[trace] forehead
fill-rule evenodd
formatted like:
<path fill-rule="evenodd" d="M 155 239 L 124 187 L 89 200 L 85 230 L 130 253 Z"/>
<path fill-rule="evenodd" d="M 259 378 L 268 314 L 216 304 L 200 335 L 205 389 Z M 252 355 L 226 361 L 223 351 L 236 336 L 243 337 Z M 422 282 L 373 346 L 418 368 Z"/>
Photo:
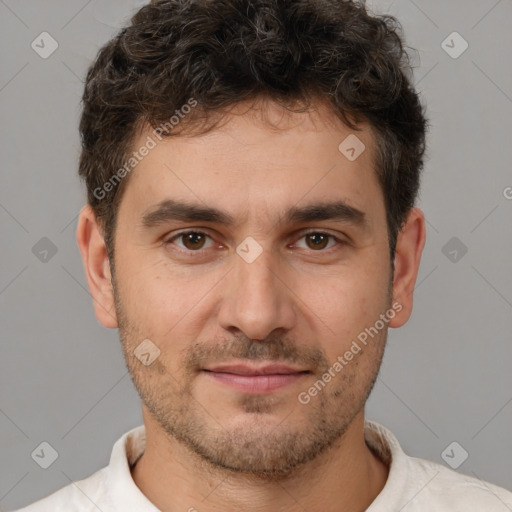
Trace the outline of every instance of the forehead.
<path fill-rule="evenodd" d="M 255 108 L 240 103 L 225 116 L 219 126 L 205 134 L 196 136 L 176 135 L 160 139 L 149 126 L 143 131 L 134 145 L 134 152 L 151 140 L 154 144 L 133 170 L 120 205 L 128 215 L 137 213 L 139 217 L 152 206 L 167 199 L 204 204 L 229 213 L 232 217 L 262 219 L 287 210 L 296 205 L 341 200 L 359 210 L 377 215 L 384 204 L 373 161 L 374 147 L 373 135 L 368 124 L 359 124 L 360 131 L 351 130 L 320 104 L 315 112 L 293 113 L 272 102 Z"/>

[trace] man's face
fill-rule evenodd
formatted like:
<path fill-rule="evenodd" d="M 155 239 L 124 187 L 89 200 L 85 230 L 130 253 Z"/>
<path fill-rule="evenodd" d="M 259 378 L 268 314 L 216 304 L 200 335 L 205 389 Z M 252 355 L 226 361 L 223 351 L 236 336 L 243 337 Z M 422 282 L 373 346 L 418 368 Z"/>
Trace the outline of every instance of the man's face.
<path fill-rule="evenodd" d="M 339 439 L 362 409 L 378 373 L 386 339 L 387 325 L 369 340 L 340 370 L 332 365 L 349 350 L 360 333 L 371 326 L 391 307 L 391 277 L 384 201 L 372 161 L 373 141 L 368 127 L 355 133 L 367 148 L 353 162 L 338 150 L 340 143 L 353 132 L 336 120 L 326 124 L 327 112 L 285 115 L 277 105 L 267 109 L 267 116 L 285 130 L 273 130 L 253 111 L 231 116 L 224 126 L 202 136 L 158 139 L 149 128 L 134 145 L 134 151 L 152 137 L 157 144 L 132 172 L 120 205 L 115 242 L 115 285 L 116 313 L 127 364 L 139 393 L 161 428 L 212 464 L 245 472 L 281 475 L 312 459 Z M 217 210 L 232 218 L 233 225 L 208 216 L 195 221 L 171 216 L 171 208 L 155 213 L 167 200 Z M 335 210 L 341 215 L 288 215 L 289 211 L 308 213 L 307 206 L 342 202 L 348 207 Z M 133 353 L 148 338 L 161 352 L 149 366 L 142 363 Z M 331 368 L 331 378 L 316 393 L 307 391 Z M 289 375 L 255 376 L 265 366 L 277 363 L 288 366 L 266 370 Z"/>

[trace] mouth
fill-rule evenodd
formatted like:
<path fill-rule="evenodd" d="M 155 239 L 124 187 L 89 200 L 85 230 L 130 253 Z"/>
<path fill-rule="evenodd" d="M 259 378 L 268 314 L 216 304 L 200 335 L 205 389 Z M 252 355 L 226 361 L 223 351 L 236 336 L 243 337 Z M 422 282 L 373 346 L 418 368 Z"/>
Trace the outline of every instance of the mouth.
<path fill-rule="evenodd" d="M 277 364 L 253 365 L 236 363 L 238 364 L 227 364 L 214 366 L 202 369 L 202 372 L 206 377 L 240 392 L 252 394 L 263 394 L 272 392 L 296 382 L 312 372 L 310 371 L 282 364 Z"/>

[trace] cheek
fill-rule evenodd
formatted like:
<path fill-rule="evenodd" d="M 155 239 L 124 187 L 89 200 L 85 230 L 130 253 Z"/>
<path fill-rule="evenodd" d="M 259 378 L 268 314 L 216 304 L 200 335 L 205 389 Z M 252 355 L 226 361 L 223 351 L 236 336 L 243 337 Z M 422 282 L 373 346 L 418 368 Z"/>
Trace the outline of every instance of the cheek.
<path fill-rule="evenodd" d="M 322 292 L 310 292 L 313 299 L 310 304 L 314 304 L 314 311 L 322 321 L 319 325 L 324 333 L 324 346 L 330 358 L 335 359 L 338 355 L 343 354 L 362 331 L 375 324 L 381 314 L 385 312 L 388 307 L 387 293 L 389 276 L 384 272 L 352 272 L 331 279 L 328 287 L 324 287 Z"/>
<path fill-rule="evenodd" d="M 171 327 L 175 322 L 174 317 L 179 314 L 178 293 L 178 286 L 155 265 L 145 260 L 143 254 L 137 257 L 136 250 L 128 251 L 129 256 L 116 261 L 116 284 L 124 314 L 129 321 L 130 325 L 150 338 L 154 336 L 156 340 L 160 335 Z"/>
<path fill-rule="evenodd" d="M 222 278 L 223 272 L 194 273 L 189 270 L 184 276 L 182 270 L 160 259 L 148 263 L 149 256 L 142 254 L 135 260 L 134 255 L 120 266 L 119 271 L 120 293 L 125 313 L 131 324 L 136 325 L 138 330 L 151 339 L 151 335 L 163 347 L 176 344 L 176 340 L 186 340 L 197 334 L 196 326 L 203 323 L 209 299 L 214 296 L 215 285 Z"/>

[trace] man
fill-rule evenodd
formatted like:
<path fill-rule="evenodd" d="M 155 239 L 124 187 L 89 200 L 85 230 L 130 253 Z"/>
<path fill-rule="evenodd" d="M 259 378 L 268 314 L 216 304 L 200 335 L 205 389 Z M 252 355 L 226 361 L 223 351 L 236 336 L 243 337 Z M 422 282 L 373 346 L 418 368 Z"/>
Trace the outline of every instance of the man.
<path fill-rule="evenodd" d="M 434 463 L 407 456 L 390 430 L 364 418 L 364 407 L 378 375 L 389 327 L 401 327 L 411 316 L 414 289 L 425 238 L 425 216 L 415 205 L 425 148 L 426 117 L 410 82 L 406 57 L 394 18 L 370 16 L 362 5 L 340 0 L 287 1 L 283 0 L 163 0 L 143 7 L 119 35 L 103 47 L 87 76 L 80 128 L 83 146 L 79 169 L 88 189 L 88 205 L 81 210 L 77 236 L 97 317 L 106 328 L 119 328 L 126 363 L 142 401 L 144 425 L 125 433 L 115 444 L 109 465 L 88 478 L 72 484 L 26 508 L 25 512 L 68 510 L 137 511 L 389 511 L 503 511 L 512 509 L 512 493 Z"/>

